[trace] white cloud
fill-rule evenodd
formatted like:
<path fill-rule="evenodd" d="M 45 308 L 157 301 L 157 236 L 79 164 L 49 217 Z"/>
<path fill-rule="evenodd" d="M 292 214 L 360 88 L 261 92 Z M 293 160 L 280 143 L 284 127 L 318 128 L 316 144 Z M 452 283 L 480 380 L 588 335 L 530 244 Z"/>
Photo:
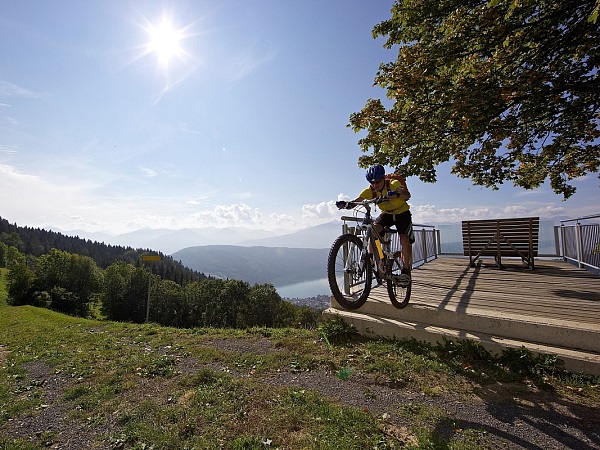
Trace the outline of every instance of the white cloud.
<path fill-rule="evenodd" d="M 218 205 L 210 209 L 199 211 L 184 217 L 179 221 L 186 224 L 186 226 L 194 228 L 211 227 L 227 227 L 236 226 L 253 228 L 254 227 L 261 227 L 265 225 L 262 213 L 257 209 L 249 206 L 243 203 L 238 204 L 226 205 Z"/>
<path fill-rule="evenodd" d="M 67 213 L 63 213 L 60 215 L 73 222 L 78 222 L 82 223 L 85 222 L 85 218 L 79 215 L 76 215 Z"/>
<path fill-rule="evenodd" d="M 299 222 L 296 217 L 288 214 L 271 213 L 268 217 L 270 218 L 264 229 L 285 229 L 291 231 L 297 230 L 299 227 Z"/>
<path fill-rule="evenodd" d="M 203 134 L 202 131 L 198 130 L 191 129 L 188 125 L 187 123 L 180 122 L 178 126 L 180 131 L 187 134 L 201 135 Z"/>
<path fill-rule="evenodd" d="M 495 208 L 487 207 L 483 207 L 467 208 L 463 207 L 457 208 L 438 208 L 434 205 L 425 205 L 411 206 L 414 223 L 430 223 L 459 222 L 465 220 L 478 220 L 515 217 L 538 216 L 542 218 L 553 218 L 558 215 L 567 213 L 564 207 L 552 205 L 509 205 L 503 207 L 499 206 Z"/>
<path fill-rule="evenodd" d="M 565 214 L 565 208 L 561 206 L 549 205 L 545 206 L 531 211 L 531 214 L 535 216 L 546 217 L 552 217 L 558 215 Z"/>
<path fill-rule="evenodd" d="M 0 98 L 14 97 L 29 98 L 35 98 L 39 96 L 33 92 L 12 83 L 0 80 Z"/>
<path fill-rule="evenodd" d="M 413 215 L 413 222 L 418 223 L 443 222 L 456 222 L 468 219 L 480 218 L 484 218 L 487 211 L 481 210 L 473 210 L 466 208 L 438 208 L 434 205 L 424 205 L 412 206 L 411 211 Z"/>
<path fill-rule="evenodd" d="M 21 125 L 21 122 L 20 122 L 16 119 L 12 117 L 6 116 L 3 118 L 12 125 Z"/>
<path fill-rule="evenodd" d="M 336 206 L 334 201 L 328 201 L 313 205 L 302 205 L 302 217 L 306 219 L 317 219 L 330 218 L 337 217 L 338 210 Z"/>
<path fill-rule="evenodd" d="M 502 209 L 502 212 L 508 216 L 512 217 L 517 216 L 522 216 L 528 214 L 528 209 L 525 207 L 521 205 L 510 205 L 512 206 L 507 206 Z"/>
<path fill-rule="evenodd" d="M 9 146 L 0 144 L 0 153 L 3 153 L 7 155 L 12 155 L 16 153 L 18 151 L 13 147 Z"/>
<path fill-rule="evenodd" d="M 256 224 L 261 223 L 263 217 L 261 213 L 245 204 L 241 203 L 242 204 L 224 205 L 217 206 L 214 211 L 214 216 L 224 220 L 232 221 L 237 224 L 250 223 Z"/>
<path fill-rule="evenodd" d="M 156 171 L 150 168 L 145 167 L 141 167 L 140 169 L 146 177 L 153 178 L 151 177 L 155 177 L 159 174 Z"/>
<path fill-rule="evenodd" d="M 294 221 L 294 218 L 288 214 L 281 214 L 273 213 L 269 215 L 269 219 L 273 220 L 274 222 L 278 222 L 282 223 L 288 221 Z"/>
<path fill-rule="evenodd" d="M 0 174 L 14 180 L 25 182 L 40 182 L 42 181 L 38 176 L 25 174 L 21 172 L 11 165 L 0 164 Z"/>
<path fill-rule="evenodd" d="M 252 45 L 241 49 L 243 50 L 231 58 L 230 58 L 228 66 L 226 64 L 226 71 L 229 77 L 234 81 L 238 81 L 246 77 L 255 71 L 259 67 L 269 62 L 275 57 L 277 53 L 271 42 L 265 41 L 257 42 Z"/>

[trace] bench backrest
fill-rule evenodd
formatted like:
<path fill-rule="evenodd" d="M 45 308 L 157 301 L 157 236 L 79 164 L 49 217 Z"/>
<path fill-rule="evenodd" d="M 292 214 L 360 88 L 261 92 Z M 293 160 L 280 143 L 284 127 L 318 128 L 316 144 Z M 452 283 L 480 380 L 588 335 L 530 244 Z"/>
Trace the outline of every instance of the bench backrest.
<path fill-rule="evenodd" d="M 464 255 L 497 256 L 499 244 L 502 256 L 521 256 L 513 247 L 528 255 L 531 244 L 532 256 L 537 256 L 539 236 L 539 217 L 522 218 L 498 219 L 463 221 L 462 226 L 463 243 Z M 498 233 L 500 238 L 498 243 L 495 238 Z"/>

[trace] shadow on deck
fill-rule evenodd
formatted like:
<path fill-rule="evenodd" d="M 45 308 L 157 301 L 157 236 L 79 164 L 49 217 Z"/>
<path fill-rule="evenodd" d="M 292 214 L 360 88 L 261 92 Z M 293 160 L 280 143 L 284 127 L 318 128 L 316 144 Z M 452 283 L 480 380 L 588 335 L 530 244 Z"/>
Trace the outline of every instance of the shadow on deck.
<path fill-rule="evenodd" d="M 536 260 L 535 270 L 524 268 L 518 260 L 505 260 L 505 270 L 498 270 L 492 260 L 484 259 L 472 269 L 465 258 L 439 258 L 413 270 L 413 286 L 410 304 L 404 310 L 397 310 L 390 304 L 385 287 L 374 288 L 367 302 L 359 311 L 346 311 L 332 298 L 330 308 L 325 311 L 325 315 L 337 315 L 353 325 L 362 335 L 398 339 L 417 339 L 434 343 L 446 339 L 470 339 L 478 341 L 489 350 L 499 353 L 502 348 L 524 346 L 535 353 L 555 354 L 564 361 L 566 369 L 573 372 L 582 372 L 600 376 L 600 279 L 586 271 L 560 261 Z"/>

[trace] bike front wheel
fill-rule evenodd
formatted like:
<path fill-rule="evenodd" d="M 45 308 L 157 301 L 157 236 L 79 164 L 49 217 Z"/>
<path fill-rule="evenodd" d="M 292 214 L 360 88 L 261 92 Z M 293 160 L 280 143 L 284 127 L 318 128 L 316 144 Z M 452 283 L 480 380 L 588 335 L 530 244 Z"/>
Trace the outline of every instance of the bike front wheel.
<path fill-rule="evenodd" d="M 336 301 L 344 308 L 351 310 L 355 310 L 363 306 L 369 296 L 372 280 L 372 269 L 368 261 L 364 261 L 363 248 L 363 243 L 357 236 L 350 234 L 345 234 L 338 237 L 334 242 L 329 253 L 327 269 L 329 286 Z"/>
<path fill-rule="evenodd" d="M 400 276 L 403 264 L 399 251 L 392 256 L 394 257 L 387 260 L 386 274 L 388 295 L 393 306 L 399 309 L 405 308 L 409 303 L 411 292 L 412 280 L 404 283 Z"/>

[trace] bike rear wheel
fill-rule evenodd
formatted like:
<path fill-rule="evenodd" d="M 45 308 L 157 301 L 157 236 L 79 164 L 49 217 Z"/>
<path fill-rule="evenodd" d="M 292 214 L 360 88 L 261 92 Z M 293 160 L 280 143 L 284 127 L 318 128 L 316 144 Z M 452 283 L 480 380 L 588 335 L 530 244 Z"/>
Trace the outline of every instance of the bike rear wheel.
<path fill-rule="evenodd" d="M 406 284 L 401 283 L 400 280 L 401 271 L 403 267 L 403 263 L 399 252 L 395 253 L 393 258 L 388 259 L 386 268 L 387 282 L 387 289 L 390 300 L 394 307 L 401 309 L 407 306 L 409 302 L 411 293 L 412 280 Z"/>
<path fill-rule="evenodd" d="M 351 310 L 355 310 L 363 306 L 369 295 L 372 282 L 372 270 L 371 265 L 362 260 L 363 256 L 363 245 L 361 240 L 357 236 L 350 234 L 345 234 L 338 237 L 334 242 L 329 253 L 327 268 L 329 286 L 336 301 L 344 308 Z"/>

